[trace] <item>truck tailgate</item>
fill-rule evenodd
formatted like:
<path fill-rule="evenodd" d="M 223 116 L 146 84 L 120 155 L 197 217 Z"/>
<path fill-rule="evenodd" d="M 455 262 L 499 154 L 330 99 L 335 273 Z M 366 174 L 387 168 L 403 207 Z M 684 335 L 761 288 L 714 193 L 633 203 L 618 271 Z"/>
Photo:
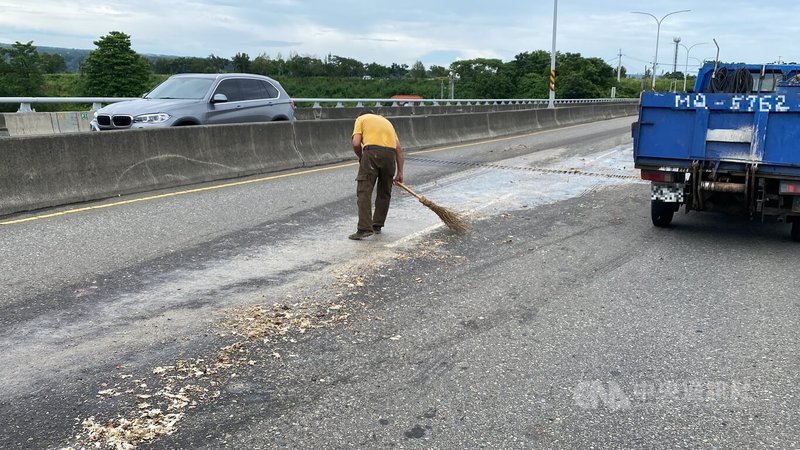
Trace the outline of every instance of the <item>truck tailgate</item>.
<path fill-rule="evenodd" d="M 634 157 L 638 167 L 660 165 L 686 168 L 693 160 L 729 163 L 728 166 L 757 164 L 761 172 L 783 173 L 787 175 L 800 176 L 800 153 L 797 149 L 800 142 L 800 95 L 771 94 L 751 95 L 746 94 L 660 93 L 647 92 L 642 94 L 638 127 L 634 132 Z"/>

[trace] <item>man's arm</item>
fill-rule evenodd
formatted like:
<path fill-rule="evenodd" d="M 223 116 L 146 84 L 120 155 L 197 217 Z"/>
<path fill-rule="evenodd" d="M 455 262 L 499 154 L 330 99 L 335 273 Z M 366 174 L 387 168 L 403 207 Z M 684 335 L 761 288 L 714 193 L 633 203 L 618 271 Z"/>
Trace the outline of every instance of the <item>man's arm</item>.
<path fill-rule="evenodd" d="M 353 134 L 352 141 L 352 145 L 354 153 L 358 156 L 359 160 L 361 159 L 362 155 L 362 134 L 358 133 L 357 134 Z"/>
<path fill-rule="evenodd" d="M 397 145 L 395 149 L 396 165 L 397 166 L 394 181 L 400 183 L 404 182 L 403 181 L 404 157 L 403 149 L 398 139 Z"/>

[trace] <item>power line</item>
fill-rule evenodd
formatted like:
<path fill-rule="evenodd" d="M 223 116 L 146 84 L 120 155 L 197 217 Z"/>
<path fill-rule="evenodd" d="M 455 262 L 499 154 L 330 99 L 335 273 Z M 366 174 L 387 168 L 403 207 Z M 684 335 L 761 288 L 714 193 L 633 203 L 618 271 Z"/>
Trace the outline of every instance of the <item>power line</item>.
<path fill-rule="evenodd" d="M 627 54 L 623 54 L 624 57 L 631 59 L 635 61 L 649 64 L 653 61 L 650 61 L 635 57 L 631 55 Z"/>

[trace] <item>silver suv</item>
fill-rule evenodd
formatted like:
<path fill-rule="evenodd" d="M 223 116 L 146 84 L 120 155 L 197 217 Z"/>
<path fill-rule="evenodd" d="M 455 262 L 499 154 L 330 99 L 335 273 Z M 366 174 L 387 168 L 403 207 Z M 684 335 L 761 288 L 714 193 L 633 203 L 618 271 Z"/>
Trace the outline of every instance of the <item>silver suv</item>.
<path fill-rule="evenodd" d="M 238 74 L 181 74 L 172 76 L 139 99 L 114 103 L 97 110 L 91 123 L 94 131 L 136 128 L 149 128 L 191 125 L 201 125 L 294 120 L 294 104 L 279 82 L 263 75 Z"/>

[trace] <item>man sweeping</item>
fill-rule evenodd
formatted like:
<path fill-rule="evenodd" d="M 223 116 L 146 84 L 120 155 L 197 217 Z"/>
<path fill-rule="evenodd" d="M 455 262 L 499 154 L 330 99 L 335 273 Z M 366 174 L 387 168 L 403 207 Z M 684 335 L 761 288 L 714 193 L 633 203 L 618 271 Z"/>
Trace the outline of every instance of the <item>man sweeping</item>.
<path fill-rule="evenodd" d="M 359 240 L 381 232 L 387 216 L 391 197 L 393 181 L 402 183 L 404 162 L 403 150 L 394 128 L 389 120 L 371 112 L 364 112 L 356 119 L 352 136 L 352 147 L 360 162 L 357 178 L 357 202 L 359 219 L 356 233 L 350 235 L 348 239 Z M 372 206 L 372 194 L 377 185 L 374 212 Z"/>

